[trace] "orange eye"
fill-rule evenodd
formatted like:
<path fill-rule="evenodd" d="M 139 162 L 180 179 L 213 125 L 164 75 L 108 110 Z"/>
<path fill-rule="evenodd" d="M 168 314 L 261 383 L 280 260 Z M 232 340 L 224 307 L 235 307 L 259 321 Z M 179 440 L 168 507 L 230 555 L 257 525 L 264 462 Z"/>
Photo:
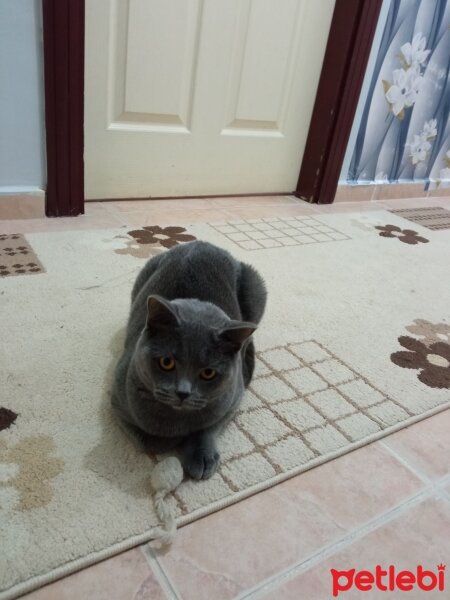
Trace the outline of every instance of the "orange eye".
<path fill-rule="evenodd" d="M 210 368 L 204 368 L 200 373 L 201 378 L 205 380 L 210 380 L 214 379 L 217 375 L 217 372 L 214 370 Z"/>
<path fill-rule="evenodd" d="M 174 370 L 176 363 L 173 357 L 167 356 L 169 357 L 161 357 L 159 360 L 159 365 L 162 370 L 166 371 L 170 371 Z"/>

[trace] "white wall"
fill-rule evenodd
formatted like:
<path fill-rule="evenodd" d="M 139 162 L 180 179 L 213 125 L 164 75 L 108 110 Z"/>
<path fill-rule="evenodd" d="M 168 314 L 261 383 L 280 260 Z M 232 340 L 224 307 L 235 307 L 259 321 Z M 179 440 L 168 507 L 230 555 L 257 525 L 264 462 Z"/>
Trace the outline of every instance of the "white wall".
<path fill-rule="evenodd" d="M 45 146 L 42 27 L 41 0 L 0 0 L 0 192 L 26 191 L 45 187 Z"/>

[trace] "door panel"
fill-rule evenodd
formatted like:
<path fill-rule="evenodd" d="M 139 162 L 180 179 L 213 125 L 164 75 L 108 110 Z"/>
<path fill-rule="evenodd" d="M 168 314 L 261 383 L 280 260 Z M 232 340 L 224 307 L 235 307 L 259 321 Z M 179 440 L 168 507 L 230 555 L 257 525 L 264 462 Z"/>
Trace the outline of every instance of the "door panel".
<path fill-rule="evenodd" d="M 290 57 L 294 58 L 295 42 L 298 40 L 301 28 L 301 22 L 298 18 L 302 5 L 295 0 L 283 0 L 275 16 L 270 5 L 264 2 L 242 3 L 241 23 L 238 23 L 239 34 L 235 43 L 235 54 L 231 70 L 229 104 L 231 118 L 225 128 L 264 129 L 278 129 L 288 92 Z"/>
<path fill-rule="evenodd" d="M 334 6 L 334 0 L 197 0 L 86 0 L 85 174 L 87 198 L 98 198 L 222 194 L 288 191 L 295 188 Z"/>
<path fill-rule="evenodd" d="M 195 75 L 195 66 L 197 57 L 201 8 L 201 0 L 166 0 L 162 2 L 158 0 L 115 0 L 113 26 L 120 41 L 122 50 L 116 53 L 116 65 L 115 70 L 118 102 L 113 111 L 112 125 L 131 123 L 160 126 L 164 129 L 168 124 L 181 126 L 181 130 L 188 128 L 192 105 L 193 82 Z M 125 56 L 125 61 L 119 59 L 122 52 Z"/>

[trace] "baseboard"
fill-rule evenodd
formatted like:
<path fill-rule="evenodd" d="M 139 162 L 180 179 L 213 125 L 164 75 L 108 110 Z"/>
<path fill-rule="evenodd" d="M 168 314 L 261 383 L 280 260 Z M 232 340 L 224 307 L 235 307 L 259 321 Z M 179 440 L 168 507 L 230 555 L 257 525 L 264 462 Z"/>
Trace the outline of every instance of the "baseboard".
<path fill-rule="evenodd" d="M 10 195 L 17 194 L 38 193 L 46 193 L 42 188 L 38 186 L 20 185 L 6 186 L 8 185 L 0 185 L 0 196 L 5 194 Z"/>
<path fill-rule="evenodd" d="M 35 218 L 45 218 L 45 192 L 37 187 L 31 191 L 19 192 L 4 192 L 4 188 L 0 188 L 0 220 L 15 220 Z"/>
<path fill-rule="evenodd" d="M 450 188 L 446 187 L 435 187 L 435 189 L 426 189 L 426 182 L 416 182 L 414 183 L 405 183 L 361 184 L 354 185 L 342 184 L 338 185 L 337 191 L 335 197 L 334 202 L 369 201 L 373 201 L 392 200 L 406 198 L 415 198 L 450 197 Z"/>

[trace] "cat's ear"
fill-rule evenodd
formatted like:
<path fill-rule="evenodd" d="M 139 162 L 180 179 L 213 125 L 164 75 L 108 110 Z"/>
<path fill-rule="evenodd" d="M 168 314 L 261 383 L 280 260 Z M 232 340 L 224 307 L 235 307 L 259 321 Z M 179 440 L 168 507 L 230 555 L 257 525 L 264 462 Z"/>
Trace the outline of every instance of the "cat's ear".
<path fill-rule="evenodd" d="M 149 331 L 154 332 L 164 328 L 178 325 L 178 319 L 174 308 L 169 301 L 157 295 L 150 295 L 147 300 L 147 319 L 146 326 Z"/>
<path fill-rule="evenodd" d="M 257 328 L 256 324 L 248 322 L 235 321 L 233 322 L 223 330 L 219 334 L 220 339 L 230 351 L 236 352 L 240 350 L 246 341 L 253 333 Z"/>

